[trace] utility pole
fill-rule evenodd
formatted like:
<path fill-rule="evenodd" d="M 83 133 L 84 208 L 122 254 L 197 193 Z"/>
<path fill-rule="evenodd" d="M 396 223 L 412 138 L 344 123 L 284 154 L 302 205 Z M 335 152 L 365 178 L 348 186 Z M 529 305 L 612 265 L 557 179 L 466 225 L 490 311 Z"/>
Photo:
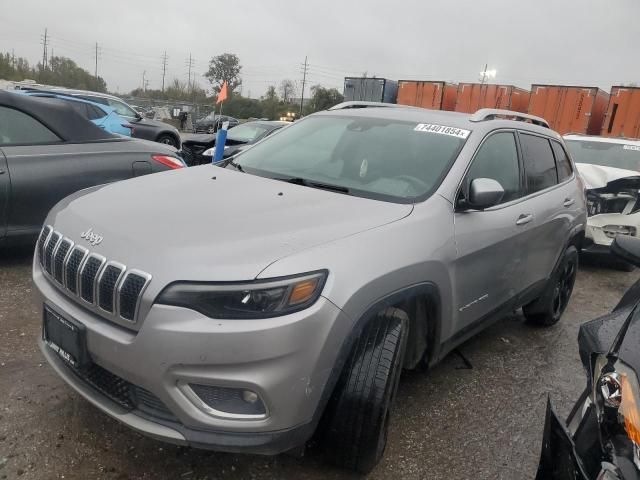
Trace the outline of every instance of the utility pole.
<path fill-rule="evenodd" d="M 168 59 L 166 51 L 165 51 L 162 58 L 163 60 L 163 64 L 162 83 L 162 92 L 164 92 L 165 84 L 165 76 L 166 72 L 167 60 Z"/>
<path fill-rule="evenodd" d="M 15 53 L 13 48 L 12 50 L 12 68 L 16 69 L 15 68 Z"/>
<path fill-rule="evenodd" d="M 142 87 L 144 93 L 146 90 L 147 81 L 145 79 L 146 75 L 146 71 L 147 70 L 143 71 L 142 80 Z"/>
<path fill-rule="evenodd" d="M 99 47 L 97 41 L 95 44 L 95 65 L 94 76 L 97 84 L 98 73 L 97 75 L 98 67 L 98 61 Z"/>
<path fill-rule="evenodd" d="M 305 57 L 305 61 L 303 65 L 303 72 L 302 89 L 301 94 L 300 109 L 299 116 L 302 117 L 304 100 L 304 94 L 305 90 L 306 78 L 308 67 L 308 60 L 306 55 Z"/>
<path fill-rule="evenodd" d="M 44 71 L 47 67 L 47 47 L 49 42 L 48 31 L 46 27 L 45 30 L 44 35 L 45 36 L 41 37 L 41 43 L 43 46 L 43 54 L 42 67 Z"/>
<path fill-rule="evenodd" d="M 188 68 L 188 89 L 192 89 L 191 82 L 191 74 L 195 61 L 192 57 L 192 56 L 191 52 L 189 55 L 189 59 L 186 64 Z"/>

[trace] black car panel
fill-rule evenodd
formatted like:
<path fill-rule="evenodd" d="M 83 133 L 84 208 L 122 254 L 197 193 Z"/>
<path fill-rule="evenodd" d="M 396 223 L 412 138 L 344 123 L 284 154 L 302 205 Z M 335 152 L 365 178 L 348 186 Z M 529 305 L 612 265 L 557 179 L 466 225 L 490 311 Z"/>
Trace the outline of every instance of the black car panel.
<path fill-rule="evenodd" d="M 0 241 L 6 232 L 8 199 L 10 188 L 10 177 L 7 166 L 7 162 L 1 149 L 0 152 Z"/>
<path fill-rule="evenodd" d="M 68 195 L 85 188 L 169 169 L 171 165 L 153 159 L 154 155 L 178 158 L 175 149 L 158 144 L 110 134 L 83 117 L 67 102 L 52 102 L 50 98 L 32 97 L 0 91 L 0 172 L 0 221 L 0 238 L 30 239 L 36 236 L 48 211 L 60 200 Z"/>

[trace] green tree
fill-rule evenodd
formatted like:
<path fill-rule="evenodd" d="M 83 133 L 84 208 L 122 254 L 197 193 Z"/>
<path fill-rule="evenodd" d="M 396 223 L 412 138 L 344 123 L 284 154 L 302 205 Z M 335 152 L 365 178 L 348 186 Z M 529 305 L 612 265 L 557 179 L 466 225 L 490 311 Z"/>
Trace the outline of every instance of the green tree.
<path fill-rule="evenodd" d="M 81 68 L 72 60 L 66 57 L 54 56 L 49 59 L 47 68 L 42 68 L 42 64 L 38 64 L 38 73 L 36 77 L 37 81 L 41 83 L 52 85 L 85 90 L 91 90 L 99 92 L 107 92 L 107 84 L 101 76 L 95 77 L 87 71 Z"/>
<path fill-rule="evenodd" d="M 234 54 L 225 53 L 214 57 L 210 60 L 209 69 L 204 75 L 209 81 L 213 87 L 215 94 L 219 92 L 224 82 L 227 81 L 229 96 L 231 96 L 242 83 L 240 73 L 242 68 L 238 56 Z"/>
<path fill-rule="evenodd" d="M 281 105 L 276 91 L 276 87 L 272 85 L 273 86 L 269 86 L 265 94 L 261 99 L 262 107 L 262 112 L 263 116 L 271 120 L 275 120 L 279 118 L 279 113 Z"/>
<path fill-rule="evenodd" d="M 327 109 L 335 105 L 344 101 L 344 97 L 337 89 L 333 88 L 328 89 L 323 87 L 320 85 L 311 86 L 311 93 L 312 95 L 309 104 L 304 108 L 304 113 L 307 114 Z"/>

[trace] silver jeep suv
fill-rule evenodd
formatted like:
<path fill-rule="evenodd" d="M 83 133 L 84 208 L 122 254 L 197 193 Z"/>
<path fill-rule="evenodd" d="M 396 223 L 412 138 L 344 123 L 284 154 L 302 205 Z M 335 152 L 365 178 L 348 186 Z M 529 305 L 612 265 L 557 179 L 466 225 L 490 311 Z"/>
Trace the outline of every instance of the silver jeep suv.
<path fill-rule="evenodd" d="M 382 457 L 391 407 L 402 369 L 429 367 L 489 323 L 521 306 L 528 321 L 545 326 L 559 321 L 571 294 L 586 221 L 584 191 L 562 140 L 542 119 L 507 111 L 482 110 L 472 115 L 402 107 L 384 108 L 341 108 L 309 116 L 225 163 L 154 175 L 85 190 L 63 200 L 50 212 L 37 244 L 32 273 L 44 313 L 41 351 L 58 374 L 96 407 L 135 430 L 169 442 L 225 451 L 273 454 L 298 449 L 315 434 L 332 462 L 365 473 Z"/>

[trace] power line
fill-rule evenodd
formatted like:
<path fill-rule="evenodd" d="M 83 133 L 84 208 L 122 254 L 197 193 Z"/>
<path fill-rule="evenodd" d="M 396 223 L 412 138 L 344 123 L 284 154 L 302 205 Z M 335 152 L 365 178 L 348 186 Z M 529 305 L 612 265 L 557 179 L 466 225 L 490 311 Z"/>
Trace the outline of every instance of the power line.
<path fill-rule="evenodd" d="M 303 67 L 304 68 L 303 72 L 302 89 L 301 93 L 300 110 L 300 116 L 301 118 L 303 112 L 304 96 L 306 80 L 307 72 L 309 66 L 307 56 L 305 56 L 305 59 Z"/>

